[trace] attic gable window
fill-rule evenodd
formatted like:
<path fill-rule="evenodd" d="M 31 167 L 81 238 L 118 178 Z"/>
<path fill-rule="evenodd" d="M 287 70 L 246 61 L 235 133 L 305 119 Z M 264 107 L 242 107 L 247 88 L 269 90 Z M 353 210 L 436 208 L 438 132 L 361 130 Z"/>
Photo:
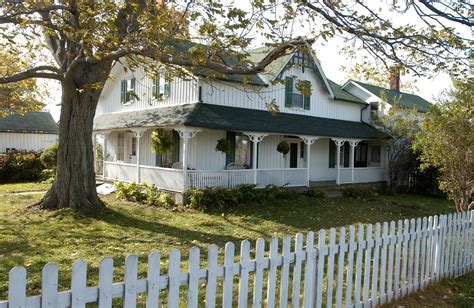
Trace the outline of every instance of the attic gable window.
<path fill-rule="evenodd" d="M 293 77 L 285 77 L 285 107 L 292 108 L 299 108 L 307 110 L 310 110 L 310 96 L 303 93 L 302 89 L 298 85 L 298 81 L 295 81 Z M 311 82 L 304 79 L 303 84 L 307 89 L 311 89 Z"/>
<path fill-rule="evenodd" d="M 130 104 L 134 102 L 135 100 L 136 95 L 135 88 L 135 82 L 136 84 L 135 78 L 131 78 L 129 79 L 123 79 L 121 82 L 121 103 L 124 104 Z"/>
<path fill-rule="evenodd" d="M 165 78 L 162 74 L 156 74 L 152 81 L 152 94 L 153 98 L 162 98 L 169 97 L 170 95 L 170 90 L 171 82 L 169 78 Z"/>

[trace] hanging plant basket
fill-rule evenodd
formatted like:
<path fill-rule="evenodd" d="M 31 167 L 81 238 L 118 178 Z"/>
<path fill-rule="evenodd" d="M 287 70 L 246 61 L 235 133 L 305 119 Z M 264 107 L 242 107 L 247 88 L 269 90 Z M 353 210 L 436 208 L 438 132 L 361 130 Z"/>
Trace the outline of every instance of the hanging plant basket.
<path fill-rule="evenodd" d="M 289 153 L 290 147 L 287 141 L 281 141 L 277 146 L 277 151 L 285 155 Z"/>
<path fill-rule="evenodd" d="M 225 154 L 230 154 L 231 150 L 231 144 L 229 140 L 225 138 L 222 138 L 217 141 L 217 144 L 215 148 L 216 151 L 219 151 Z"/>
<path fill-rule="evenodd" d="M 155 153 L 165 154 L 166 153 L 173 149 L 174 143 L 172 137 L 168 134 L 166 134 L 164 130 L 160 128 L 152 132 L 151 137 L 151 141 L 152 151 Z"/>

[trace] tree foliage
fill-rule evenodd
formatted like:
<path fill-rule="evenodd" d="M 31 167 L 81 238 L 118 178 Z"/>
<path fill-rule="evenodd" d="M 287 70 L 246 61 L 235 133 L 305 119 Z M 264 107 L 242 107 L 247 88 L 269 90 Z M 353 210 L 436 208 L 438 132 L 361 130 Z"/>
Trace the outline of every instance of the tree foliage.
<path fill-rule="evenodd" d="M 440 100 L 439 104 L 432 108 L 424 117 L 421 123 L 421 130 L 417 133 L 413 147 L 421 152 L 420 156 L 422 163 L 421 168 L 424 169 L 433 166 L 437 167 L 441 173 L 440 182 L 440 188 L 454 200 L 457 210 L 464 211 L 472 209 L 470 205 L 474 184 L 474 82 L 472 79 L 466 82 L 454 82 L 455 88 L 450 91 L 446 97 Z"/>
<path fill-rule="evenodd" d="M 394 104 L 390 109 L 386 115 L 379 116 L 375 116 L 372 121 L 375 126 L 391 137 L 385 142 L 387 149 L 389 184 L 394 188 L 401 184 L 408 173 L 413 170 L 418 166 L 417 156 L 412 149 L 412 143 L 416 133 L 419 131 L 419 117 L 415 109 L 401 109 Z"/>
<path fill-rule="evenodd" d="M 0 84 L 0 116 L 5 116 L 12 112 L 24 113 L 28 111 L 36 111 L 44 107 L 43 99 L 45 95 L 45 91 L 40 90 L 35 79 L 27 79 L 14 83 Z M 23 71 L 30 64 L 26 62 L 17 55 L 13 54 L 5 49 L 0 49 L 0 74 L 11 75 Z"/>

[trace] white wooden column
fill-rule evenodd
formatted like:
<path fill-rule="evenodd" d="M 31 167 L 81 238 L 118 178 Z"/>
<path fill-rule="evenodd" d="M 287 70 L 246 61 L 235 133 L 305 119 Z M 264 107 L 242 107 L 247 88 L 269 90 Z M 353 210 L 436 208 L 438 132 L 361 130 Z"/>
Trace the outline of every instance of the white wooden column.
<path fill-rule="evenodd" d="M 183 140 L 183 151 L 182 156 L 183 154 L 182 162 L 183 168 L 182 166 L 183 176 L 183 189 L 184 191 L 188 187 L 187 182 L 187 167 L 188 161 L 187 163 L 188 156 L 188 143 L 189 139 L 194 137 L 194 136 L 202 130 L 194 128 L 186 127 L 178 127 L 180 128 L 175 128 L 175 129 Z"/>
<path fill-rule="evenodd" d="M 310 187 L 310 161 L 311 145 L 313 145 L 316 140 L 320 138 L 319 137 L 305 136 L 300 136 L 306 146 L 306 158 L 307 178 L 307 187 Z"/>
<path fill-rule="evenodd" d="M 136 166 L 137 166 L 136 182 L 139 183 L 141 182 L 140 167 L 140 140 L 143 135 L 146 131 L 148 129 L 132 129 L 134 136 L 137 140 L 136 149 Z"/>
<path fill-rule="evenodd" d="M 351 182 L 354 183 L 354 173 L 355 155 L 355 148 L 358 144 L 361 141 L 359 140 L 349 140 L 349 143 L 351 147 Z"/>
<path fill-rule="evenodd" d="M 102 166 L 103 170 L 102 171 L 103 175 L 103 179 L 107 178 L 106 177 L 106 168 L 105 164 L 106 164 L 107 153 L 107 149 L 108 137 L 110 133 L 111 132 L 101 132 L 97 134 L 100 135 L 101 135 L 104 141 L 103 152 L 102 156 L 103 156 Z"/>
<path fill-rule="evenodd" d="M 257 185 L 257 159 L 258 143 L 262 141 L 265 136 L 266 138 L 267 134 L 258 133 L 252 132 L 244 132 L 249 138 L 253 143 L 253 149 L 254 147 L 253 153 L 252 164 L 254 172 L 254 185 Z"/>
<path fill-rule="evenodd" d="M 333 138 L 331 139 L 335 142 L 336 148 L 336 165 L 337 173 L 336 184 L 339 185 L 340 185 L 340 154 L 341 148 L 343 145 L 345 141 L 346 140 Z"/>

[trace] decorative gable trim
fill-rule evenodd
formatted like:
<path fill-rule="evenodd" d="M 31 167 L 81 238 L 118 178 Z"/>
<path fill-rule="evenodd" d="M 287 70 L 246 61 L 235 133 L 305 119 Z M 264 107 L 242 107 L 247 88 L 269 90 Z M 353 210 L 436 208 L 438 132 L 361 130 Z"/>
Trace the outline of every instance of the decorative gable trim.
<path fill-rule="evenodd" d="M 322 68 L 313 51 L 310 51 L 310 53 L 301 53 L 301 56 L 299 56 L 300 52 L 293 52 L 291 57 L 288 58 L 287 62 L 283 65 L 274 79 L 281 79 L 286 69 L 292 68 L 295 63 L 294 58 L 301 60 L 302 63 L 296 63 L 298 64 L 302 64 L 303 73 L 305 68 L 313 69 L 318 76 L 321 80 L 326 90 L 334 100 L 335 96 L 331 88 Z M 312 65 L 305 65 L 305 55 L 310 56 L 311 64 L 314 64 L 314 68 Z"/>

